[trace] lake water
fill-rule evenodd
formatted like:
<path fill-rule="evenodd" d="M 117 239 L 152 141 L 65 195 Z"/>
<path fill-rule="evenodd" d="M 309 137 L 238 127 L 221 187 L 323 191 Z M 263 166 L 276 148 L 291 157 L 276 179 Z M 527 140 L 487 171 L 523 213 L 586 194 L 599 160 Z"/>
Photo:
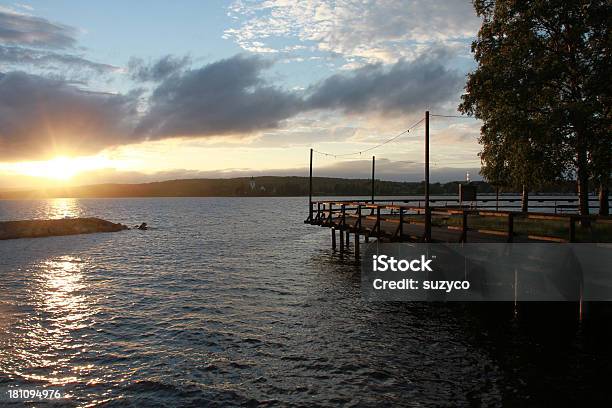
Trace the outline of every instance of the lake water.
<path fill-rule="evenodd" d="M 0 220 L 95 216 L 132 226 L 146 221 L 153 229 L 146 231 L 131 230 L 115 233 L 0 241 L 0 388 L 56 388 L 66 397 L 60 401 L 67 406 L 122 406 L 128 404 L 136 406 L 290 406 L 424 406 L 577 405 L 588 400 L 602 406 L 611 403 L 607 384 L 612 373 L 610 319 L 594 304 L 580 323 L 575 305 L 535 305 L 518 309 L 511 305 L 484 305 L 392 303 L 368 303 L 361 298 L 359 270 L 350 257 L 342 259 L 330 249 L 329 230 L 303 224 L 308 203 L 306 198 L 156 198 L 152 199 L 72 199 L 0 201 Z M 0 406 L 9 402 L 2 394 Z"/>

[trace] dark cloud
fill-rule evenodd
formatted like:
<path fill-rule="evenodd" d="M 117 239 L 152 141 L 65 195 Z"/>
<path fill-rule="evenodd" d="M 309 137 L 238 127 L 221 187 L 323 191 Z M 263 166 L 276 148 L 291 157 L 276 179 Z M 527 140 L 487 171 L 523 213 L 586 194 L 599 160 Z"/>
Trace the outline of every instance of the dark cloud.
<path fill-rule="evenodd" d="M 133 80 L 145 82 L 146 81 L 162 81 L 170 76 L 179 72 L 187 66 L 191 62 L 190 58 L 186 56 L 182 57 L 176 57 L 171 55 L 167 55 L 153 62 L 147 64 L 145 61 L 139 58 L 132 58 L 128 64 L 128 69 L 130 76 Z"/>
<path fill-rule="evenodd" d="M 194 69 L 183 68 L 185 60 L 167 57 L 143 69 L 143 77 L 164 79 L 154 86 L 149 97 L 141 101 L 139 90 L 123 95 L 83 91 L 71 82 L 17 72 L 0 75 L 0 159 L 15 160 L 52 154 L 54 150 L 65 154 L 93 152 L 112 146 L 176 137 L 200 137 L 224 135 L 243 135 L 280 127 L 283 121 L 305 112 L 316 110 L 337 110 L 348 113 L 391 115 L 401 113 L 411 113 L 446 102 L 455 97 L 461 80 L 458 75 L 432 60 L 413 62 L 401 61 L 387 68 L 377 65 L 370 65 L 350 73 L 335 75 L 313 86 L 306 92 L 288 90 L 273 86 L 263 76 L 273 62 L 254 56 L 239 55 Z M 348 138 L 355 131 L 350 128 L 339 128 L 329 134 L 330 140 Z M 262 143 L 274 142 L 274 136 L 263 136 Z M 304 133 L 301 140 L 312 137 Z M 139 106 L 144 110 L 140 113 L 135 109 Z"/>
<path fill-rule="evenodd" d="M 154 138 L 178 136 L 201 136 L 243 133 L 279 127 L 280 122 L 299 113 L 314 110 L 337 110 L 347 113 L 394 115 L 442 105 L 457 96 L 463 82 L 462 75 L 445 67 L 437 58 L 427 58 L 412 62 L 400 61 L 389 67 L 378 65 L 368 65 L 351 73 L 335 75 L 309 88 L 305 94 L 285 90 L 271 86 L 262 78 L 262 72 L 271 66 L 271 62 L 260 58 L 240 55 L 168 77 L 155 89 L 150 100 L 150 109 L 138 130 Z"/>
<path fill-rule="evenodd" d="M 76 30 L 71 27 L 33 16 L 0 10 L 0 42 L 6 44 L 21 45 L 50 48 L 68 48 L 74 46 Z"/>
<path fill-rule="evenodd" d="M 15 65 L 32 65 L 41 68 L 60 69 L 64 69 L 68 68 L 76 70 L 81 70 L 85 69 L 93 71 L 100 74 L 117 70 L 117 67 L 107 64 L 93 62 L 75 55 L 21 47 L 9 46 L 4 46 L 0 45 L 0 63 Z"/>
<path fill-rule="evenodd" d="M 95 152 L 110 146 L 133 142 L 132 131 L 136 117 L 137 94 L 119 95 L 84 91 L 69 82 L 32 75 L 20 72 L 0 74 L 0 160 L 7 161 L 47 157 L 58 152 L 65 154 L 79 154 Z"/>
<path fill-rule="evenodd" d="M 401 60 L 389 67 L 378 64 L 367 65 L 347 74 L 336 74 L 309 88 L 308 93 L 307 106 L 312 109 L 333 109 L 349 113 L 360 113 L 376 112 L 385 115 L 414 112 L 427 106 L 436 107 L 455 97 L 461 89 L 465 78 L 456 71 L 450 70 L 440 61 L 443 56 L 437 55 L 438 58 L 423 58 L 410 62 Z"/>
<path fill-rule="evenodd" d="M 262 78 L 262 71 L 270 67 L 271 62 L 258 57 L 238 55 L 234 57 L 209 64 L 199 69 L 188 70 L 181 74 L 173 75 L 165 80 L 154 90 L 150 100 L 150 108 L 140 125 L 138 131 L 152 138 L 163 138 L 177 136 L 202 136 L 245 133 L 278 127 L 280 122 L 300 112 L 302 101 L 299 95 L 270 85 Z"/>

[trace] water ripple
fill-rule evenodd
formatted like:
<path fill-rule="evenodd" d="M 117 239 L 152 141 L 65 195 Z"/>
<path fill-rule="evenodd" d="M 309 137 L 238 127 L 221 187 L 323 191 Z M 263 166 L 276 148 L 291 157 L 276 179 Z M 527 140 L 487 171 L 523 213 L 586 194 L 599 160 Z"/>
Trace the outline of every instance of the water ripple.
<path fill-rule="evenodd" d="M 547 401 L 544 393 L 537 393 L 530 364 L 510 350 L 520 350 L 530 357 L 534 349 L 522 329 L 513 326 L 511 314 L 502 309 L 492 325 L 463 306 L 427 304 L 368 303 L 361 299 L 359 271 L 350 259 L 341 259 L 329 249 L 328 231 L 301 224 L 305 199 L 109 199 L 0 201 L 0 218 L 9 219 L 78 216 L 97 216 L 130 225 L 147 222 L 153 230 L 5 241 L 0 244 L 0 387 L 61 387 L 67 398 L 61 401 L 72 406 L 338 406 L 446 406 L 497 406 L 505 402 Z M 575 330 L 563 351 L 574 356 L 576 364 L 559 370 L 558 378 L 581 365 L 588 374 L 582 355 L 602 354 L 602 347 L 587 345 L 577 352 Z M 570 396 L 558 385 L 559 400 Z M 610 364 L 596 367 L 610 373 Z"/>

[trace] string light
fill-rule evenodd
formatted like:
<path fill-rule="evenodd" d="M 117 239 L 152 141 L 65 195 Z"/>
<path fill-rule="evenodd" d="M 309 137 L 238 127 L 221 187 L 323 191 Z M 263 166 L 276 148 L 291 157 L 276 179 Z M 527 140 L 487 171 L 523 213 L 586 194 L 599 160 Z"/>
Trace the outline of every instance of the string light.
<path fill-rule="evenodd" d="M 378 148 L 389 143 L 406 134 L 410 132 L 414 128 L 424 121 L 424 118 L 415 123 L 405 130 L 393 137 L 377 145 L 363 150 L 357 151 L 351 153 L 337 154 L 327 152 L 323 152 L 318 150 L 313 149 L 313 152 L 326 156 L 330 156 L 335 158 L 359 155 Z"/>

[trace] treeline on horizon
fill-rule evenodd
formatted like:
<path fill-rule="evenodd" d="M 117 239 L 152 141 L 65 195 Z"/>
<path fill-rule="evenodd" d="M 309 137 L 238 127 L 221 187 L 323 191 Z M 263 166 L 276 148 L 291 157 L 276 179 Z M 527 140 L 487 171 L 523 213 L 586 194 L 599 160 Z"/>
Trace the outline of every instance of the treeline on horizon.
<path fill-rule="evenodd" d="M 217 179 L 187 179 L 135 184 L 105 184 L 55 188 L 27 191 L 8 191 L 0 193 L 0 199 L 45 198 L 102 198 L 125 197 L 240 197 L 306 196 L 309 194 L 309 177 L 286 176 L 262 176 L 264 177 Z M 371 179 L 357 179 L 313 177 L 313 196 L 371 196 Z M 375 194 L 379 196 L 424 195 L 424 182 L 402 182 L 375 180 Z M 567 194 L 572 195 L 576 193 L 576 183 L 570 181 L 551 184 L 539 188 L 537 193 L 546 194 Z M 459 181 L 430 184 L 430 192 L 434 195 L 453 195 L 458 194 Z M 496 192 L 495 187 L 483 181 L 475 181 L 470 184 L 476 185 L 479 194 L 492 194 Z M 512 189 L 500 189 L 500 193 L 520 193 Z"/>

